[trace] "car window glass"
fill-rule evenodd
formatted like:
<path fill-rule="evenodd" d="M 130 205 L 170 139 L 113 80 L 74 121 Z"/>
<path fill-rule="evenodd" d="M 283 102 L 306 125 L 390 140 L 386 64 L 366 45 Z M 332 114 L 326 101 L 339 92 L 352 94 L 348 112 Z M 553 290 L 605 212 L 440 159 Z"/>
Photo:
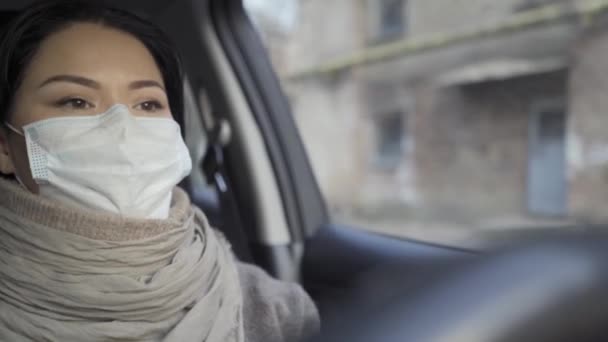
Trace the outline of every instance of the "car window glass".
<path fill-rule="evenodd" d="M 433 241 L 460 240 L 498 232 L 517 232 L 540 228 L 569 229 L 578 225 L 608 223 L 608 117 L 604 113 L 608 103 L 608 73 L 604 72 L 608 58 L 608 0 L 464 0 L 442 1 L 414 0 L 245 0 L 246 7 L 265 44 L 291 106 L 318 181 L 336 221 L 379 232 Z"/>
<path fill-rule="evenodd" d="M 184 89 L 185 125 L 185 141 L 191 156 L 193 167 L 189 179 L 190 185 L 192 189 L 202 189 L 213 190 L 213 187 L 208 185 L 206 179 L 200 166 L 207 148 L 208 142 L 207 136 L 203 122 L 201 110 L 208 110 L 207 106 L 199 109 L 194 92 L 186 80 Z"/>

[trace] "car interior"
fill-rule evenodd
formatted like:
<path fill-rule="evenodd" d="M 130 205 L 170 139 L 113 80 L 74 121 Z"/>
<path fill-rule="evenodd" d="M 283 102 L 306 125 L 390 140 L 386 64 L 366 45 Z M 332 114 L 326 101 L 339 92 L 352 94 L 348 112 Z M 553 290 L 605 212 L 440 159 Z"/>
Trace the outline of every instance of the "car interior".
<path fill-rule="evenodd" d="M 535 235 L 477 247 L 449 246 L 376 234 L 332 222 L 292 115 L 290 106 L 261 41 L 240 0 L 117 0 L 109 2 L 148 18 L 162 27 L 171 37 L 182 55 L 185 71 L 185 139 L 194 161 L 193 173 L 181 185 L 217 228 L 224 233 L 241 261 L 257 264 L 278 279 L 300 283 L 319 306 L 324 332 L 315 341 L 572 341 L 597 340 L 608 314 L 604 285 L 608 279 L 607 239 L 601 234 L 590 236 L 576 233 Z M 21 8 L 31 2 L 11 0 L 0 2 L 1 19 L 4 24 Z"/>

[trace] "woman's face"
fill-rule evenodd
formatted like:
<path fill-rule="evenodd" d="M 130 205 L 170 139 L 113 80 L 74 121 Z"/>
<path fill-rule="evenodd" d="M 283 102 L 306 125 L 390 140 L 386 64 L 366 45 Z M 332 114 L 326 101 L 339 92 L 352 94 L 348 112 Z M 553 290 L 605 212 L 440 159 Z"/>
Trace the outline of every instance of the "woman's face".
<path fill-rule="evenodd" d="M 135 116 L 172 117 L 161 73 L 157 66 L 153 57 L 144 45 L 133 36 L 118 30 L 91 23 L 77 23 L 48 37 L 41 45 L 24 74 L 23 82 L 15 95 L 13 109 L 6 121 L 22 132 L 22 126 L 38 121 L 56 117 L 94 115 L 105 112 L 113 105 L 119 103 L 127 105 Z M 16 174 L 30 191 L 38 194 L 38 187 L 31 176 L 24 137 L 5 129 L 0 131 L 0 172 L 7 174 Z"/>

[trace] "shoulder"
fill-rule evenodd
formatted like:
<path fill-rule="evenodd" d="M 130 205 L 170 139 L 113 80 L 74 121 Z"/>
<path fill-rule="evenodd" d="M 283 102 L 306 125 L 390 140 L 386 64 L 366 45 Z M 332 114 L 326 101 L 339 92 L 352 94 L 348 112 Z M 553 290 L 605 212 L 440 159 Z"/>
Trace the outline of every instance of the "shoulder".
<path fill-rule="evenodd" d="M 276 342 L 289 341 L 300 341 L 318 332 L 320 323 L 318 312 L 313 302 L 299 284 L 283 282 L 273 278 L 260 268 L 243 263 L 238 263 L 238 269 L 243 295 L 243 316 L 247 341 L 255 342 L 260 341 Z"/>

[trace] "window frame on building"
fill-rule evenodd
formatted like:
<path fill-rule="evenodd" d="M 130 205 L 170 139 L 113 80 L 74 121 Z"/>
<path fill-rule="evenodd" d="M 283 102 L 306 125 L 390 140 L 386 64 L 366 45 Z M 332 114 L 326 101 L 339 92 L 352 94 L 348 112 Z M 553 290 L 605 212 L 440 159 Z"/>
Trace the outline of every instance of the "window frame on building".
<path fill-rule="evenodd" d="M 369 18 L 369 37 L 370 43 L 381 43 L 402 38 L 407 32 L 408 27 L 407 12 L 408 0 L 367 0 L 367 11 Z M 400 13 L 398 23 L 388 24 L 385 17 L 386 13 L 391 14 Z M 399 6 L 398 10 L 387 8 L 392 5 Z M 397 2 L 394 4 L 391 2 Z"/>
<path fill-rule="evenodd" d="M 373 168 L 378 170 L 387 171 L 393 170 L 399 167 L 406 159 L 407 143 L 407 112 L 402 108 L 393 108 L 395 109 L 380 112 L 373 116 L 374 142 L 373 154 L 371 160 Z M 384 139 L 394 134 L 395 141 L 387 143 Z M 394 129 L 398 127 L 398 134 L 387 133 L 387 130 Z M 388 145 L 394 145 L 390 148 L 387 148 Z"/>

